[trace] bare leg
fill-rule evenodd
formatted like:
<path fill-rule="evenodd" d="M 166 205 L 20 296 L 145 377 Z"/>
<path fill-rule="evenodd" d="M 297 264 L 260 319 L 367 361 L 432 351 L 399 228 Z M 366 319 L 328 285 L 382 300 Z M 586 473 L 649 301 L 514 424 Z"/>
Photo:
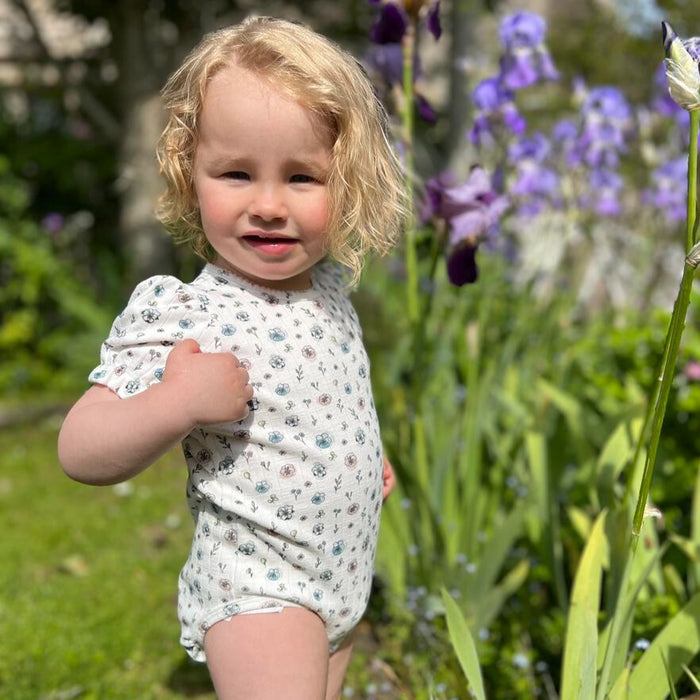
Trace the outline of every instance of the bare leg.
<path fill-rule="evenodd" d="M 350 633 L 341 646 L 330 656 L 326 696 L 326 700 L 340 700 L 345 676 L 352 655 L 354 640 L 354 633 Z"/>
<path fill-rule="evenodd" d="M 281 613 L 270 613 L 238 615 L 215 624 L 206 633 L 204 642 L 208 666 L 219 700 L 324 700 L 328 683 L 329 659 L 328 640 L 324 624 L 316 614 L 302 608 L 285 608 Z"/>

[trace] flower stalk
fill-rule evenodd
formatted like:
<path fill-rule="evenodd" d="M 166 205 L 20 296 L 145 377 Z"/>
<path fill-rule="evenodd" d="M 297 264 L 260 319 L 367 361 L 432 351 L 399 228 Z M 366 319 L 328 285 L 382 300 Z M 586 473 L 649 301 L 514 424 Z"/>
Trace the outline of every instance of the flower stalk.
<path fill-rule="evenodd" d="M 686 318 L 698 256 L 696 245 L 697 241 L 696 215 L 697 199 L 697 160 L 698 128 L 700 124 L 700 110 L 691 110 L 690 115 L 690 139 L 688 165 L 687 220 L 686 239 L 686 258 L 679 290 L 674 306 L 666 340 L 661 366 L 640 438 L 640 442 L 644 440 L 647 422 L 651 424 L 651 434 L 638 498 L 633 519 L 632 532 L 635 546 L 640 533 L 652 480 L 664 417 L 676 366 L 677 358 Z"/>
<path fill-rule="evenodd" d="M 408 24 L 402 40 L 403 70 L 403 92 L 402 119 L 403 139 L 405 150 L 405 179 L 407 192 L 408 212 L 405 235 L 405 253 L 407 304 L 408 316 L 411 325 L 415 327 L 419 320 L 419 294 L 418 265 L 416 245 L 416 222 L 414 202 L 415 176 L 415 167 L 413 151 L 414 117 L 414 60 L 416 29 L 416 22 L 413 18 Z"/>

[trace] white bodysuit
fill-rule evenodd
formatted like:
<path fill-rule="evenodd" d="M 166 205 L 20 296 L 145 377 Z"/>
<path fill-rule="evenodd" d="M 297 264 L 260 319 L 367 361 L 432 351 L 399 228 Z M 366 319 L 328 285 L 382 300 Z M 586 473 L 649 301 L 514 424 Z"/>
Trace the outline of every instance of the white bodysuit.
<path fill-rule="evenodd" d="M 236 614 L 301 606 L 317 613 L 325 623 L 332 651 L 360 620 L 369 599 L 382 499 L 383 460 L 378 423 L 371 392 L 369 365 L 355 311 L 344 290 L 341 272 L 334 265 L 322 264 L 312 269 L 312 289 L 301 291 L 280 291 L 263 288 L 209 263 L 190 285 L 170 276 L 152 277 L 137 286 L 125 310 L 117 317 L 101 352 L 101 363 L 90 375 L 90 381 L 108 386 L 122 398 L 136 394 L 161 379 L 169 349 L 187 337 L 198 341 L 203 352 L 233 352 L 248 370 L 254 393 L 248 418 L 239 422 L 196 429 L 182 441 L 188 468 L 187 498 L 195 523 L 192 549 L 179 578 L 178 612 L 182 628 L 181 641 L 193 659 L 204 662 L 203 635 L 210 626 Z"/>

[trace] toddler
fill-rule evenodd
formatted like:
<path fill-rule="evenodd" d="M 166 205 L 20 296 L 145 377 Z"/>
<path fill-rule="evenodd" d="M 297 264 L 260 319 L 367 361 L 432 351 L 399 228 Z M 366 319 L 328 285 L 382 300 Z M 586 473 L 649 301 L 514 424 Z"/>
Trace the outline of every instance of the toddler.
<path fill-rule="evenodd" d="M 68 413 L 59 437 L 59 458 L 68 476 L 88 484 L 114 484 L 136 475 L 181 440 L 188 468 L 187 499 L 195 524 L 191 552 L 180 574 L 178 604 L 182 643 L 193 659 L 207 662 L 219 700 L 339 698 L 352 647 L 352 633 L 368 602 L 382 499 L 391 491 L 394 475 L 383 454 L 361 331 L 346 290 L 356 282 L 366 253 L 389 251 L 400 230 L 405 209 L 401 171 L 387 139 L 385 115 L 360 65 L 339 47 L 303 26 L 260 16 L 204 37 L 166 84 L 162 94 L 170 117 L 158 145 L 158 158 L 167 183 L 158 216 L 179 241 L 188 242 L 207 263 L 190 284 L 165 275 L 140 282 L 103 345 L 100 364 L 89 376 L 93 385 Z"/>

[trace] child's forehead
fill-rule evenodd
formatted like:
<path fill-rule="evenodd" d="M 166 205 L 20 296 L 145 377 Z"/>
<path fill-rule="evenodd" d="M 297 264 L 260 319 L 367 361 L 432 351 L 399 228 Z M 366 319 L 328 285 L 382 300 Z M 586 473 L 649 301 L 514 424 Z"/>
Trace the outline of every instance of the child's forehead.
<path fill-rule="evenodd" d="M 296 86 L 278 77 L 273 78 L 261 70 L 254 70 L 240 65 L 234 61 L 223 66 L 210 77 L 204 95 L 203 107 L 220 103 L 223 97 L 232 97 L 233 104 L 254 101 L 261 105 L 265 105 L 274 110 L 280 102 L 288 104 L 296 109 L 301 108 L 317 126 L 325 130 L 334 131 L 334 123 L 325 115 L 323 110 L 313 105 L 309 95 L 300 93 Z"/>

